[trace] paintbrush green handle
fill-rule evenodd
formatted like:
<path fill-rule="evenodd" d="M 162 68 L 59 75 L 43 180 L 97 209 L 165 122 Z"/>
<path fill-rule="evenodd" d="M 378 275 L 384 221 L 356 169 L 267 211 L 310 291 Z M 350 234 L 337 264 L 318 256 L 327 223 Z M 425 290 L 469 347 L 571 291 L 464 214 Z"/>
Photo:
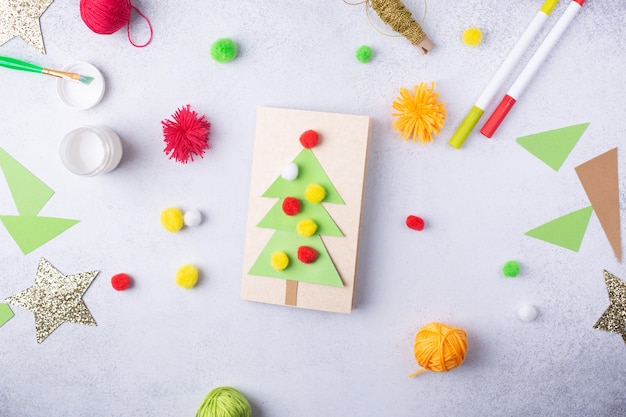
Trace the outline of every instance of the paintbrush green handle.
<path fill-rule="evenodd" d="M 0 66 L 6 68 L 37 73 L 42 73 L 43 68 L 27 62 L 22 61 L 12 58 L 0 56 Z"/>

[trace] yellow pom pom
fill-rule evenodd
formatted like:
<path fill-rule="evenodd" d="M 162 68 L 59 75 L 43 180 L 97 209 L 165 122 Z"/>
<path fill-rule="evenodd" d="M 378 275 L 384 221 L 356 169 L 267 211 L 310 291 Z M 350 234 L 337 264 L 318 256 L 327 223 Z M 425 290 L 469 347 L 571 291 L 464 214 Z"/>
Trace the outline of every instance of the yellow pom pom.
<path fill-rule="evenodd" d="M 167 230 L 171 232 L 178 232 L 183 226 L 184 218 L 183 214 L 181 210 L 177 208 L 167 208 L 161 212 L 160 221 L 163 227 Z"/>
<path fill-rule="evenodd" d="M 482 41 L 483 35 L 480 29 L 476 27 L 466 29 L 463 33 L 463 41 L 467 46 L 474 47 L 479 45 Z"/>
<path fill-rule="evenodd" d="M 325 188 L 317 184 L 313 183 L 308 185 L 305 192 L 305 196 L 308 201 L 312 203 L 320 203 L 326 197 L 326 193 Z"/>
<path fill-rule="evenodd" d="M 282 271 L 283 270 L 288 266 L 289 262 L 289 258 L 287 254 L 285 252 L 281 251 L 277 251 L 273 253 L 272 253 L 270 262 L 273 268 L 278 271 Z"/>
<path fill-rule="evenodd" d="M 299 235 L 305 237 L 309 237 L 313 235 L 317 230 L 317 224 L 313 220 L 309 219 L 305 219 L 298 222 L 296 226 L 296 230 Z"/>
<path fill-rule="evenodd" d="M 182 266 L 177 270 L 176 275 L 176 284 L 185 289 L 190 289 L 194 287 L 197 282 L 199 274 L 197 268 L 189 264 L 187 264 Z"/>

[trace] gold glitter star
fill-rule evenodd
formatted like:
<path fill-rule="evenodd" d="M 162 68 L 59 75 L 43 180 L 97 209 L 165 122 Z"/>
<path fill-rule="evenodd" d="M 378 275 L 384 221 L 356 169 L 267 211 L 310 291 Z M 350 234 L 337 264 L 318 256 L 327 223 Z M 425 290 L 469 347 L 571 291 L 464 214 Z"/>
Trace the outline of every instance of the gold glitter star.
<path fill-rule="evenodd" d="M 85 272 L 71 275 L 64 275 L 42 257 L 39 261 L 38 268 L 34 285 L 19 293 L 9 297 L 5 301 L 10 304 L 28 309 L 35 314 L 37 343 L 41 343 L 58 327 L 64 322 L 69 322 L 97 326 L 96 322 L 81 298 L 85 292 L 100 271 Z"/>
<path fill-rule="evenodd" d="M 624 341 L 626 344 L 626 283 L 606 270 L 604 272 L 605 283 L 608 291 L 610 305 L 598 320 L 593 327 L 605 331 L 621 334 Z"/>
<path fill-rule="evenodd" d="M 15 37 L 19 37 L 27 43 L 37 49 L 43 54 L 45 54 L 45 49 L 39 21 L 41 16 L 51 4 L 54 0 L 0 0 L 0 46 Z"/>

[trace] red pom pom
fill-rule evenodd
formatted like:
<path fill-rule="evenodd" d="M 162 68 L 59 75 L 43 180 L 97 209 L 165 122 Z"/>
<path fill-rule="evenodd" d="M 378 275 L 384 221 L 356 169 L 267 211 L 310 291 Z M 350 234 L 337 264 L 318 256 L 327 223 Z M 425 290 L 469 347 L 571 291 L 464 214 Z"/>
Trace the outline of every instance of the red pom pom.
<path fill-rule="evenodd" d="M 200 117 L 197 112 L 190 110 L 190 106 L 186 105 L 178 109 L 173 116 L 174 121 L 166 119 L 162 121 L 164 140 L 166 144 L 164 151 L 170 158 L 182 163 L 187 163 L 189 160 L 194 161 L 193 154 L 203 157 L 205 149 L 210 149 L 208 142 L 210 126 L 204 115 Z"/>
<path fill-rule="evenodd" d="M 318 256 L 318 252 L 314 249 L 308 246 L 300 246 L 297 253 L 298 259 L 302 262 L 306 264 L 310 264 L 316 260 Z"/>
<path fill-rule="evenodd" d="M 300 142 L 304 148 L 310 149 L 311 148 L 315 147 L 319 142 L 319 136 L 317 132 L 313 130 L 306 130 L 300 137 Z"/>
<path fill-rule="evenodd" d="M 282 207 L 283 211 L 286 215 L 291 216 L 295 215 L 299 213 L 301 209 L 301 204 L 299 200 L 293 197 L 286 197 L 283 201 Z"/>
<path fill-rule="evenodd" d="M 131 279 L 130 276 L 124 273 L 120 273 L 115 275 L 111 278 L 111 284 L 114 289 L 118 291 L 122 291 L 127 289 L 129 288 L 131 283 Z"/>
<path fill-rule="evenodd" d="M 406 225 L 410 228 L 414 230 L 421 231 L 424 229 L 425 224 L 423 219 L 417 216 L 411 215 L 409 215 L 406 220 Z"/>

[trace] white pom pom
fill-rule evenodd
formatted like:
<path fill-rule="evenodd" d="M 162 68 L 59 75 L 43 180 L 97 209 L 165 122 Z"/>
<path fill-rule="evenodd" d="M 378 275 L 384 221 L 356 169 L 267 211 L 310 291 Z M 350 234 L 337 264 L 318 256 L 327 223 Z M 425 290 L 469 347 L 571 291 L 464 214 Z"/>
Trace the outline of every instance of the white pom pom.
<path fill-rule="evenodd" d="M 298 165 L 292 162 L 291 162 L 284 165 L 281 174 L 282 178 L 288 181 L 292 181 L 298 177 Z"/>
<path fill-rule="evenodd" d="M 538 315 L 538 311 L 536 307 L 532 304 L 528 304 L 523 306 L 518 309 L 517 314 L 519 319 L 526 322 L 532 321 L 536 319 Z"/>
<path fill-rule="evenodd" d="M 185 212 L 183 217 L 184 223 L 186 226 L 191 227 L 198 226 L 202 221 L 202 215 L 200 211 L 198 210 L 190 210 L 186 212 Z"/>

